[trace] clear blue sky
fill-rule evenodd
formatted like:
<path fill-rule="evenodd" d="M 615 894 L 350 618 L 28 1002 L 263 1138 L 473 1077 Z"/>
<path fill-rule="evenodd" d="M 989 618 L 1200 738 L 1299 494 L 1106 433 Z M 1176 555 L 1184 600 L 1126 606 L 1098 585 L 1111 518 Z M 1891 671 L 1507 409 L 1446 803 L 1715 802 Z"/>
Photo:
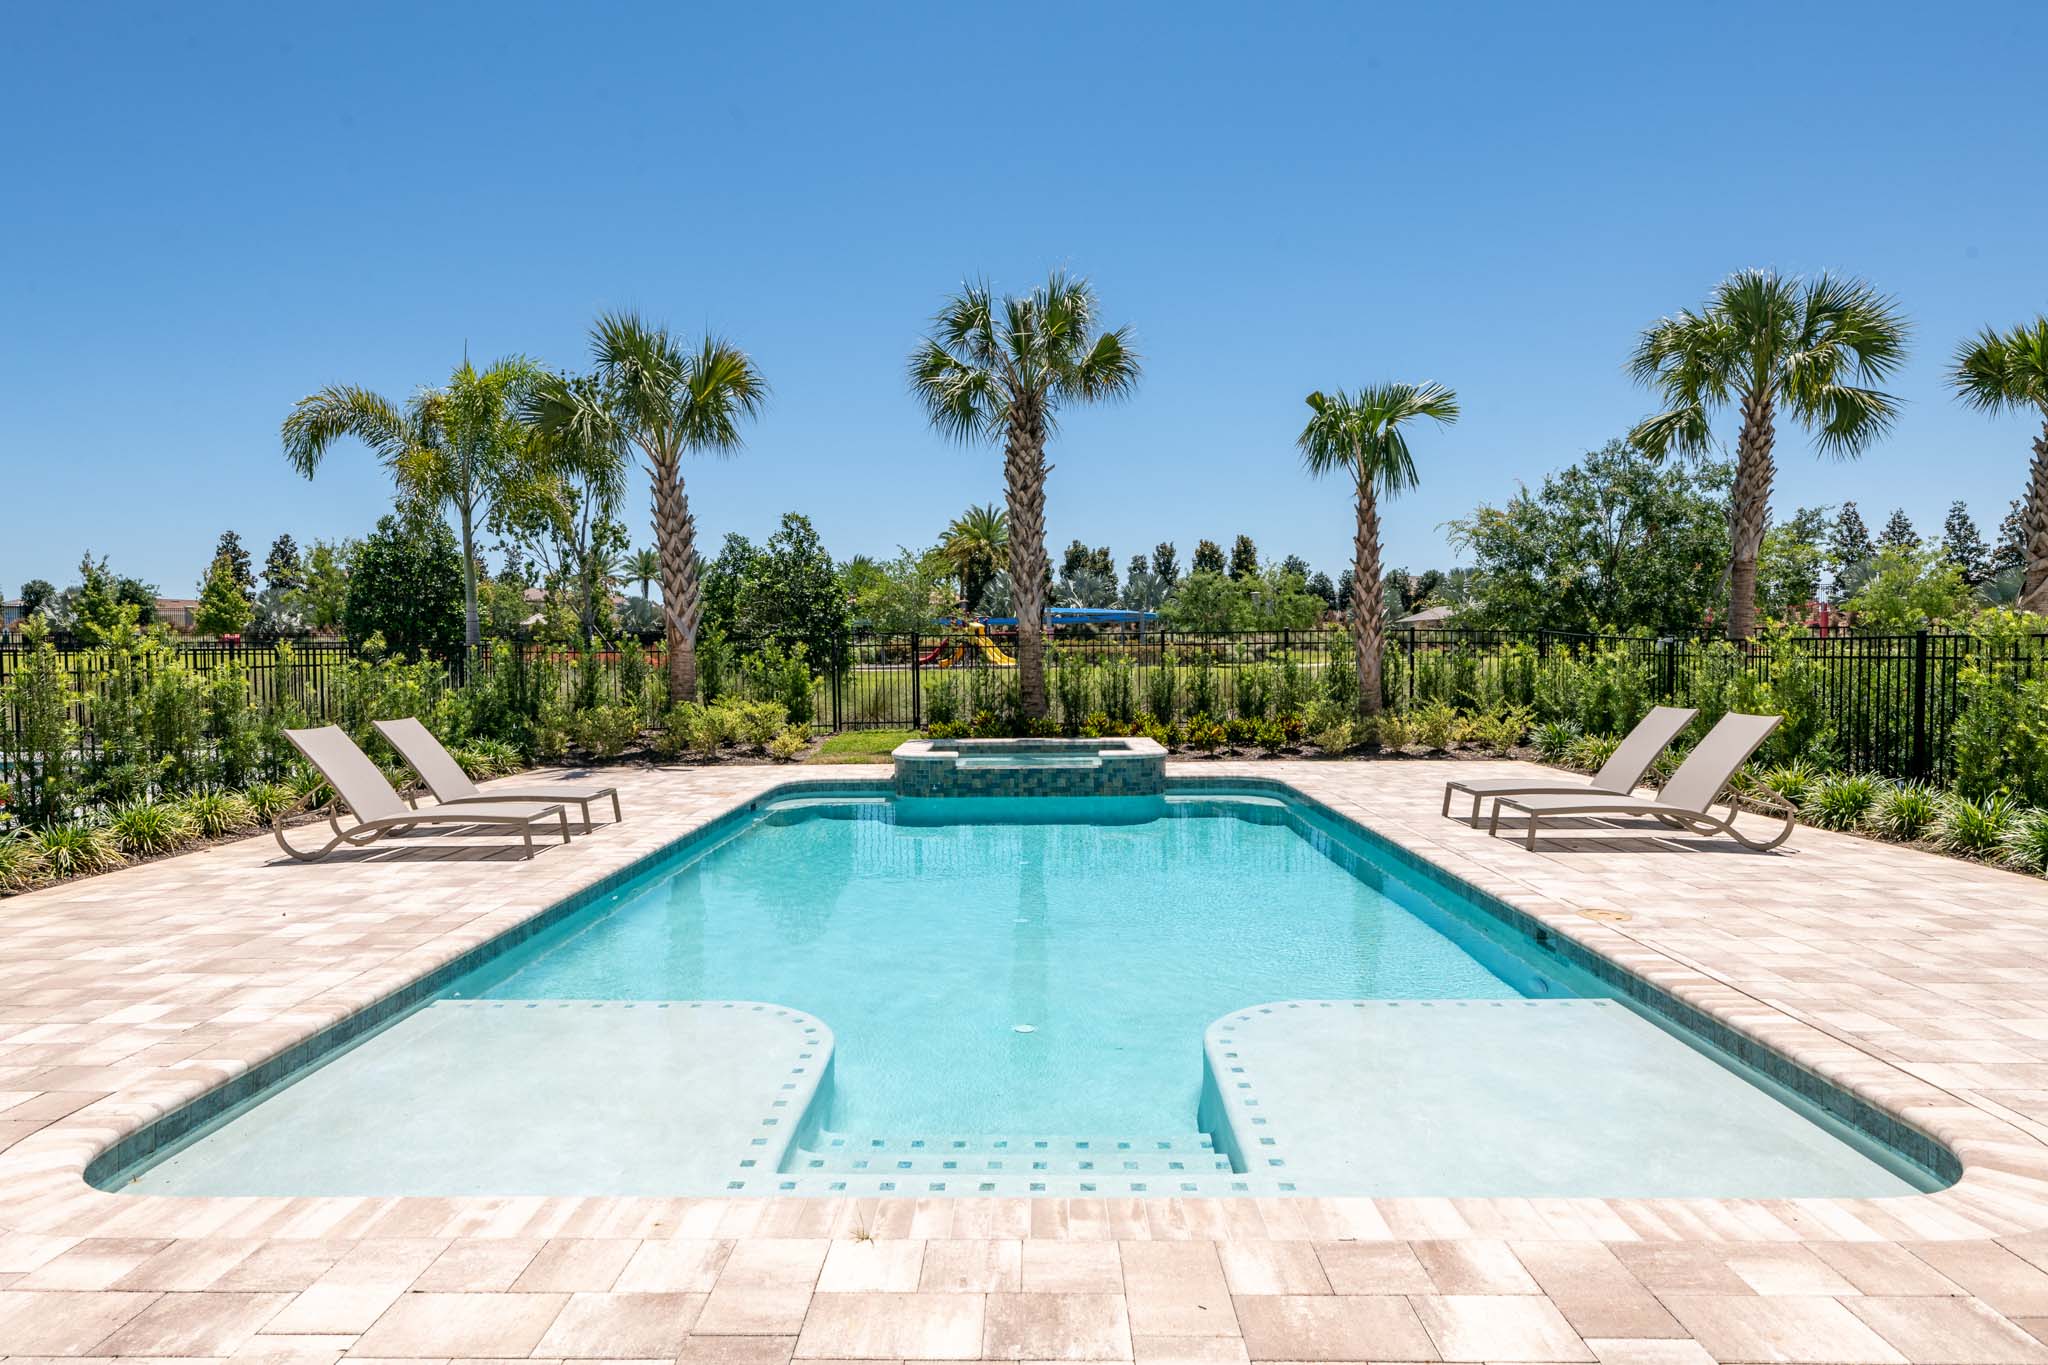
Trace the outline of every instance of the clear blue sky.
<path fill-rule="evenodd" d="M 1334 571 L 1349 555 L 1346 491 L 1306 481 L 1291 449 L 1309 389 L 1397 378 L 1448 382 L 1464 399 L 1464 421 L 1418 440 L 1424 485 L 1387 519 L 1390 564 L 1448 564 L 1441 524 L 1621 432 L 1650 406 L 1619 368 L 1637 329 L 1742 266 L 1858 272 L 1899 297 L 1918 329 L 1897 433 L 1855 466 L 1820 465 L 1796 432 L 1781 440 L 1777 508 L 1856 497 L 1874 527 L 1897 504 L 1933 532 L 1950 498 L 1967 498 L 1988 536 L 2023 481 L 2031 426 L 1968 414 L 1945 396 L 1940 375 L 1959 337 L 2048 309 L 2048 165 L 2039 107 L 2048 6 L 2006 5 L 997 6 L 532 6 L 16 7 L 0 99 L 0 589 L 37 575 L 67 584 L 86 545 L 175 594 L 190 593 L 220 530 L 233 526 L 259 559 L 271 538 L 360 535 L 389 502 L 382 471 L 357 447 L 338 451 L 310 486 L 280 459 L 276 428 L 295 398 L 326 382 L 357 381 L 396 396 L 444 377 L 463 351 L 581 365 L 592 315 L 626 305 L 689 330 L 715 327 L 758 357 L 774 396 L 739 458 L 693 466 L 690 487 L 708 549 L 730 528 L 765 536 L 785 508 L 808 512 L 838 556 L 926 544 L 964 504 L 1000 497 L 999 456 L 938 440 L 904 390 L 903 357 L 942 296 L 971 274 L 1022 289 L 1060 265 L 1092 277 L 1112 319 L 1134 325 L 1148 372 L 1132 403 L 1070 415 L 1053 450 L 1049 540 L 1107 542 L 1117 554 L 1239 533 Z M 649 539 L 643 488 L 629 508 L 636 544 Z"/>

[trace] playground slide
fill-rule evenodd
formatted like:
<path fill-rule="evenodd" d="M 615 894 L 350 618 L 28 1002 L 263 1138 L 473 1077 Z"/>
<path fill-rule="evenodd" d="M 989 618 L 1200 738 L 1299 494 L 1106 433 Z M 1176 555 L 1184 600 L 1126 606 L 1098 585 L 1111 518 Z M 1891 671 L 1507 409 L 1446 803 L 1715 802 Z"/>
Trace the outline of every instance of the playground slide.
<path fill-rule="evenodd" d="M 1014 666 L 1016 659 L 999 648 L 988 635 L 985 628 L 977 625 L 971 628 L 968 641 L 978 649 L 988 661 L 999 666 Z"/>

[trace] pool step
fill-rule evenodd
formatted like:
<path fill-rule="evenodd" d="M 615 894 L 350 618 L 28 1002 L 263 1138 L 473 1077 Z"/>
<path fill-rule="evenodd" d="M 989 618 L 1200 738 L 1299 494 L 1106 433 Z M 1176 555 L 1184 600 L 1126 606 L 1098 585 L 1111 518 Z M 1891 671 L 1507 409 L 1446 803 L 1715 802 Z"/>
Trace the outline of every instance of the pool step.
<path fill-rule="evenodd" d="M 1197 1133 L 1151 1138 L 996 1137 L 871 1137 L 827 1132 L 790 1156 L 784 1171 L 802 1176 L 843 1175 L 891 1179 L 922 1177 L 966 1179 L 979 1176 L 997 1177 L 1005 1187 L 1021 1181 L 1113 1179 L 1120 1182 L 1151 1177 L 1165 1180 L 1230 1173 L 1229 1159 L 1215 1151 L 1207 1134 Z"/>

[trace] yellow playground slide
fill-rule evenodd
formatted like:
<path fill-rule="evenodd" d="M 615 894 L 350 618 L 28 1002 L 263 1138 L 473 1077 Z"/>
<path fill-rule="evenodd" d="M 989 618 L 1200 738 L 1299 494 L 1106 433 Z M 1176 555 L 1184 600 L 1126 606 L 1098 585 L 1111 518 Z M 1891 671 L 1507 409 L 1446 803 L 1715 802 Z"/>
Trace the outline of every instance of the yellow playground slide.
<path fill-rule="evenodd" d="M 999 666 L 1015 666 L 1015 659 L 997 646 L 989 636 L 984 626 L 977 622 L 969 624 L 967 628 L 969 643 L 979 650 L 989 662 Z"/>

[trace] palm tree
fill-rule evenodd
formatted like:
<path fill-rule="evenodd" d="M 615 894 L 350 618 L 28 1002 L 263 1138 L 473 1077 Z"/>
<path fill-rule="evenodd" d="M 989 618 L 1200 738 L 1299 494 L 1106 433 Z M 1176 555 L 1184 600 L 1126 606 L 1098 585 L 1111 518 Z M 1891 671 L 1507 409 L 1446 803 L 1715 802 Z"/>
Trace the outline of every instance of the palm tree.
<path fill-rule="evenodd" d="M 1141 362 L 1131 347 L 1128 327 L 1097 331 L 1098 300 L 1086 281 L 1055 271 L 1045 284 L 1027 296 L 996 299 L 987 283 L 970 284 L 941 307 L 930 334 L 909 357 L 910 384 L 936 428 L 959 440 L 1003 440 L 1008 530 L 1007 555 L 1018 624 L 1018 664 L 1023 706 L 1028 717 L 1047 715 L 1043 641 L 1043 615 L 1048 577 L 1045 542 L 1046 445 L 1058 408 L 1067 401 L 1088 402 L 1128 396 L 1138 381 Z"/>
<path fill-rule="evenodd" d="M 1988 328 L 1974 340 L 1959 346 L 1950 374 L 1951 385 L 1964 403 L 1986 413 L 2031 409 L 2039 412 L 2043 423 L 2042 433 L 2034 438 L 2031 471 L 2019 522 L 2026 554 L 2018 602 L 2020 609 L 2037 613 L 2048 612 L 2048 315 L 2001 333 Z"/>
<path fill-rule="evenodd" d="M 504 491 L 522 472 L 525 448 L 516 410 L 541 372 L 532 362 L 517 356 L 501 359 L 479 372 L 466 357 L 443 388 L 421 388 L 401 408 L 375 392 L 352 385 L 331 386 L 299 400 L 281 426 L 285 458 L 305 477 L 312 478 L 330 446 L 341 437 L 354 437 L 370 447 L 386 465 L 404 494 L 434 506 L 448 505 L 455 512 L 461 538 L 467 646 L 476 647 L 481 639 L 477 598 L 475 530 Z"/>
<path fill-rule="evenodd" d="M 1805 282 L 1763 270 L 1746 270 L 1719 284 L 1701 311 L 1684 310 L 1645 329 L 1628 366 L 1636 379 L 1662 393 L 1668 409 L 1638 424 L 1630 439 L 1652 457 L 1702 453 L 1711 447 L 1710 420 L 1728 402 L 1739 404 L 1742 418 L 1730 512 L 1732 545 L 1727 633 L 1731 639 L 1746 639 L 1754 629 L 1757 559 L 1769 517 L 1776 415 L 1780 406 L 1811 433 L 1821 455 L 1847 458 L 1858 454 L 1889 428 L 1899 409 L 1898 399 L 1874 387 L 1903 363 L 1909 328 L 1893 301 L 1862 281 L 1821 274 Z"/>
<path fill-rule="evenodd" d="M 1382 709 L 1382 676 L 1385 624 L 1378 501 L 1414 486 L 1419 480 L 1403 427 L 1425 417 L 1447 427 L 1460 414 L 1455 393 L 1442 385 L 1394 383 L 1361 388 L 1356 394 L 1314 392 L 1306 400 L 1313 414 L 1296 441 L 1311 475 L 1344 472 L 1354 483 L 1356 520 L 1350 590 L 1350 621 L 1361 715 L 1374 715 Z"/>
<path fill-rule="evenodd" d="M 641 589 L 640 596 L 643 600 L 649 598 L 650 582 L 661 574 L 661 564 L 659 552 L 652 548 L 644 548 L 630 554 L 625 561 L 625 573 L 628 578 L 639 582 Z"/>
<path fill-rule="evenodd" d="M 1007 513 L 991 504 L 971 506 L 961 515 L 950 522 L 939 542 L 938 553 L 958 577 L 963 605 L 970 613 L 977 608 L 989 579 L 1007 563 L 1009 542 Z"/>
<path fill-rule="evenodd" d="M 598 444 L 615 439 L 638 449 L 653 486 L 654 526 L 659 552 L 671 695 L 682 701 L 697 696 L 696 636 L 702 609 L 698 556 L 682 472 L 682 457 L 690 451 L 728 453 L 740 448 L 740 419 L 759 415 L 768 386 L 750 357 L 728 342 L 707 335 L 693 349 L 680 338 L 627 312 L 602 315 L 591 330 L 596 383 L 583 387 L 560 377 L 543 378 L 527 404 L 526 417 L 544 432 L 579 426 Z"/>

